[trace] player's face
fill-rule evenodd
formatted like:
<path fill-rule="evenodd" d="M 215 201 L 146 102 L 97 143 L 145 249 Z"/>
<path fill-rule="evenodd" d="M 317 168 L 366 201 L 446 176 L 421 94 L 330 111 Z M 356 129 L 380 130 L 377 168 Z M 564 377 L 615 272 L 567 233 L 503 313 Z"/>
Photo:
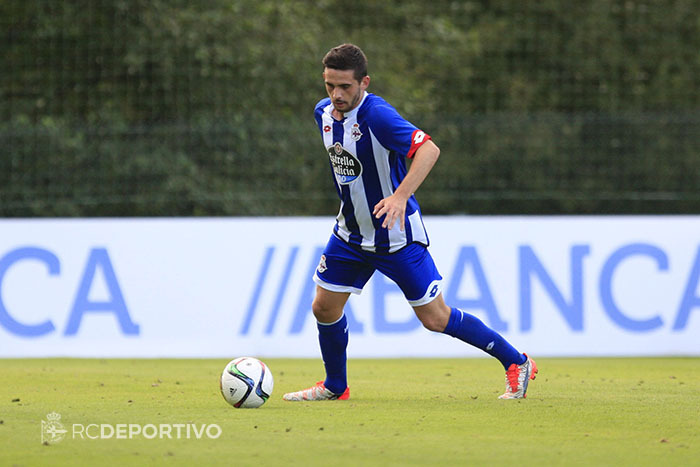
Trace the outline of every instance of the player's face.
<path fill-rule="evenodd" d="M 363 94 L 369 84 L 370 76 L 364 76 L 360 82 L 355 79 L 353 70 L 341 70 L 325 68 L 323 75 L 327 92 L 336 111 L 346 113 L 352 110 L 359 104 Z"/>

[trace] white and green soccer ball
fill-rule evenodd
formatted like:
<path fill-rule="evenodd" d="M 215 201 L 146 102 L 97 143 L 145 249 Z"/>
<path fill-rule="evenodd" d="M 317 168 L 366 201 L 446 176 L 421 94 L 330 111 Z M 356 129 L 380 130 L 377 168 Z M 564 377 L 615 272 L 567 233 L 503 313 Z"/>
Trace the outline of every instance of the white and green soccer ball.
<path fill-rule="evenodd" d="M 274 383 L 272 373 L 265 363 L 253 357 L 240 357 L 229 362 L 223 370 L 220 380 L 221 393 L 225 400 L 235 408 L 256 408 L 262 406 L 272 394 Z"/>

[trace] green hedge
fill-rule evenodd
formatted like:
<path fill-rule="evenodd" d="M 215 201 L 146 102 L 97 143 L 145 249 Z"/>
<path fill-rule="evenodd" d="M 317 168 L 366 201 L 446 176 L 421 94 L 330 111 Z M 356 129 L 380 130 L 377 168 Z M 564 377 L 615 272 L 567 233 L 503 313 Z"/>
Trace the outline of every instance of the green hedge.
<path fill-rule="evenodd" d="M 440 162 L 417 195 L 426 213 L 700 213 L 700 38 L 695 1 L 464 1 L 342 2 L 338 1 L 104 0 L 6 0 L 0 8 L 0 216 L 333 215 L 338 207 L 327 163 L 312 116 L 313 105 L 323 96 L 320 59 L 330 47 L 349 40 L 361 46 L 370 57 L 371 91 L 389 99 L 401 113 L 432 135 L 442 150 Z"/>

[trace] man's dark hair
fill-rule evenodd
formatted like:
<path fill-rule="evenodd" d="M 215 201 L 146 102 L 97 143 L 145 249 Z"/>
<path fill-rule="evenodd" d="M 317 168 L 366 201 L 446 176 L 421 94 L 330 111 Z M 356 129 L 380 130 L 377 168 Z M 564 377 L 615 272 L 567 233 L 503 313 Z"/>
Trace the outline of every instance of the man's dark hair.
<path fill-rule="evenodd" d="M 353 70 L 355 79 L 359 82 L 367 75 L 367 58 L 361 49 L 354 44 L 346 43 L 333 48 L 326 54 L 322 61 L 325 68 L 340 70 Z"/>

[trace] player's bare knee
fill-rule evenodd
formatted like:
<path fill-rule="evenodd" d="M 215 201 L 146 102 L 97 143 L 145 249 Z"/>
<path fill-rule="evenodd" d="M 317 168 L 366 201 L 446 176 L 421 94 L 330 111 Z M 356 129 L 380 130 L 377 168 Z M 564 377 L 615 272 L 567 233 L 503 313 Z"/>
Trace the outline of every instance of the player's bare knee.
<path fill-rule="evenodd" d="M 324 318 L 328 313 L 328 312 L 327 308 L 322 305 L 322 304 L 317 301 L 319 300 L 314 300 L 312 304 L 312 311 L 314 315 L 315 318 L 320 321 L 324 321 L 321 319 Z"/>
<path fill-rule="evenodd" d="M 339 314 L 338 311 L 330 307 L 326 306 L 323 302 L 316 300 L 312 304 L 312 311 L 316 320 L 322 323 L 327 323 L 336 321 L 342 314 L 342 309 Z"/>
<path fill-rule="evenodd" d="M 425 328 L 434 332 L 443 332 L 448 324 L 451 312 L 451 308 L 444 304 L 440 298 L 427 305 L 415 307 L 414 310 L 417 316 Z"/>
<path fill-rule="evenodd" d="M 424 327 L 429 330 L 435 332 L 443 332 L 447 324 L 442 318 L 441 316 L 435 315 L 430 315 L 428 316 L 422 316 L 424 317 L 419 316 L 419 318 Z"/>

